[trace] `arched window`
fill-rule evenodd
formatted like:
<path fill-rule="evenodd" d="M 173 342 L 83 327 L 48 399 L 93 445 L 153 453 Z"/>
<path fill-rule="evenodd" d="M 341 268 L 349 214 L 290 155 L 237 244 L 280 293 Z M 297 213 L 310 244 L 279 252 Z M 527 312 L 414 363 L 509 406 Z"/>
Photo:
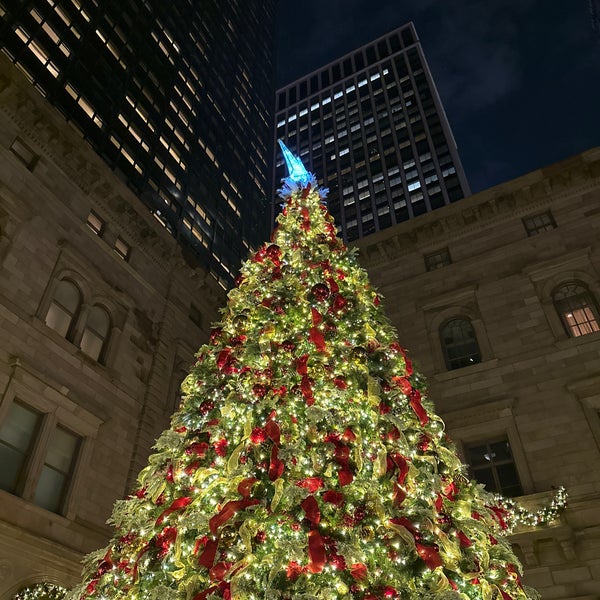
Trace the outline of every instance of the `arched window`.
<path fill-rule="evenodd" d="M 80 345 L 81 350 L 93 359 L 102 362 L 104 357 L 104 353 L 109 336 L 110 326 L 110 318 L 108 312 L 103 308 L 98 305 L 94 305 L 90 311 L 87 318 Z"/>
<path fill-rule="evenodd" d="M 475 332 L 471 323 L 468 319 L 460 318 L 455 318 L 445 323 L 440 329 L 440 335 L 442 347 L 447 369 L 451 370 L 460 368 L 481 362 L 481 355 Z"/>
<path fill-rule="evenodd" d="M 58 332 L 60 335 L 70 340 L 72 336 L 76 318 L 79 311 L 81 300 L 81 295 L 77 286 L 72 282 L 68 280 L 61 280 L 57 285 L 45 319 L 46 325 Z"/>
<path fill-rule="evenodd" d="M 553 301 L 557 311 L 562 320 L 567 331 L 571 337 L 577 337 L 598 331 L 600 331 L 598 307 L 592 294 L 587 287 L 578 282 L 571 282 L 562 285 L 553 292 Z"/>

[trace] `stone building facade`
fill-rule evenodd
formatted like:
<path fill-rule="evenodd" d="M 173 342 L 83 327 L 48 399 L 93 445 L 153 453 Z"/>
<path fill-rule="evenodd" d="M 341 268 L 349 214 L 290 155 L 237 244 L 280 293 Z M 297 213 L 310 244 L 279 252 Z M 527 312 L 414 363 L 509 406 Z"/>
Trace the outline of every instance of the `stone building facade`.
<path fill-rule="evenodd" d="M 600 597 L 600 147 L 474 195 L 468 199 L 360 240 L 361 262 L 384 297 L 388 314 L 397 328 L 399 338 L 428 380 L 430 395 L 475 477 L 534 506 L 552 497 L 552 489 L 564 484 L 569 492 L 569 507 L 552 527 L 518 531 L 512 538 L 526 569 L 525 583 L 538 589 L 544 599 L 592 600 Z"/>
<path fill-rule="evenodd" d="M 79 135 L 8 61 L 0 55 L 0 460 L 5 467 L 0 475 L 0 598 L 7 599 L 24 587 L 44 581 L 68 587 L 79 581 L 82 555 L 105 544 L 111 529 L 105 524 L 115 500 L 128 493 L 158 434 L 164 429 L 177 402 L 179 384 L 224 301 L 224 291 L 206 271 L 188 266 L 180 247 Z"/>

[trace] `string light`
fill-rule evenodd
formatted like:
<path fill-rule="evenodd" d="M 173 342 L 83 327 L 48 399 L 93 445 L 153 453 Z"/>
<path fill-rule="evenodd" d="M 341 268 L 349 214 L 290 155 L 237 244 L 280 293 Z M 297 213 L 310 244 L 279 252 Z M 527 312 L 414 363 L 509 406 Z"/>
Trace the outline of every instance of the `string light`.
<path fill-rule="evenodd" d="M 264 245 L 243 265 L 237 287 L 228 293 L 228 303 L 183 386 L 184 398 L 168 429 L 160 437 L 131 497 L 115 505 L 112 520 L 118 532 L 107 547 L 87 557 L 84 583 L 72 592 L 69 600 L 218 600 L 286 600 L 296 598 L 320 600 L 365 600 L 450 598 L 522 600 L 530 597 L 517 578 L 521 568 L 505 537 L 516 523 L 549 524 L 565 506 L 566 494 L 562 488 L 548 508 L 530 514 L 515 502 L 489 494 L 469 479 L 427 395 L 423 378 L 415 372 L 356 257 L 336 236 L 333 221 L 323 208 L 324 195 L 311 175 L 301 172 L 301 180 L 286 179 L 282 189 L 285 206 L 272 242 Z"/>

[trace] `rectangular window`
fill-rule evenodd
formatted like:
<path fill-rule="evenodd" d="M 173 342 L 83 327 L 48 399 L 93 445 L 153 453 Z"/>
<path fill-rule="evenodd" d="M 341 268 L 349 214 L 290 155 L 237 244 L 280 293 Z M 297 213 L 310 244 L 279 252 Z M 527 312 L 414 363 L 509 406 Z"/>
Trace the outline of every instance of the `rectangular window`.
<path fill-rule="evenodd" d="M 473 477 L 480 483 L 485 484 L 487 491 L 502 494 L 509 497 L 520 496 L 523 492 L 515 464 L 510 445 L 506 437 L 492 441 L 467 445 L 466 450 L 467 458 Z"/>
<path fill-rule="evenodd" d="M 104 220 L 103 220 L 93 211 L 91 211 L 88 216 L 87 221 L 87 225 L 95 234 L 99 236 L 102 234 L 105 224 Z"/>
<path fill-rule="evenodd" d="M 128 261 L 131 249 L 131 247 L 120 237 L 118 237 L 115 242 L 114 249 L 115 251 L 123 260 Z"/>
<path fill-rule="evenodd" d="M 0 428 L 0 488 L 12 493 L 19 493 L 37 432 L 41 421 L 41 415 L 35 411 L 18 403 L 14 402 L 11 407 L 6 419 Z"/>
<path fill-rule="evenodd" d="M 15 156 L 31 171 L 32 171 L 39 157 L 36 153 L 19 138 L 17 137 L 13 142 L 10 147 L 10 149 Z"/>
<path fill-rule="evenodd" d="M 550 211 L 546 211 L 546 212 L 524 218 L 523 223 L 528 236 L 532 236 L 556 228 L 556 224 Z"/>
<path fill-rule="evenodd" d="M 432 271 L 443 267 L 448 265 L 452 263 L 451 257 L 447 247 L 426 255 L 424 257 L 426 269 L 428 271 Z"/>
<path fill-rule="evenodd" d="M 52 512 L 59 512 L 62 508 L 73 472 L 76 458 L 80 446 L 81 438 L 57 425 L 51 433 L 43 466 L 36 486 L 33 503 Z"/>

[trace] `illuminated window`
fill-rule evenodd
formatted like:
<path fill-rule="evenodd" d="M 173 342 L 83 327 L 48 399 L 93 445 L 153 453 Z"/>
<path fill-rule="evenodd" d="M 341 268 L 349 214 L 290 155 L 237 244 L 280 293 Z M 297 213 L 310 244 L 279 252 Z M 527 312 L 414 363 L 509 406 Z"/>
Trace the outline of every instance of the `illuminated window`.
<path fill-rule="evenodd" d="M 553 294 L 553 300 L 557 311 L 567 331 L 571 337 L 577 337 L 600 331 L 599 321 L 600 321 L 597 304 L 592 294 L 587 287 L 580 283 L 576 282 L 572 282 L 563 285 L 556 289 Z"/>
<path fill-rule="evenodd" d="M 440 329 L 440 335 L 441 343 L 447 369 L 452 370 L 472 365 L 481 362 L 481 355 L 479 346 L 473 326 L 469 320 L 462 318 L 457 318 L 446 322 Z"/>
<path fill-rule="evenodd" d="M 114 247 L 116 254 L 120 256 L 123 260 L 128 261 L 131 252 L 131 248 L 121 237 L 117 237 Z"/>
<path fill-rule="evenodd" d="M 37 41 L 33 40 L 27 31 L 23 27 L 19 26 L 14 31 L 19 38 L 29 49 L 32 53 L 45 67 L 53 77 L 57 78 L 60 72 L 57 66 L 51 61 L 47 52 Z"/>
<path fill-rule="evenodd" d="M 522 488 L 508 439 L 504 438 L 489 442 L 472 444 L 465 447 L 468 461 L 472 475 L 479 483 L 485 484 L 487 491 L 501 494 L 510 497 L 519 496 L 523 494 Z"/>
<path fill-rule="evenodd" d="M 91 211 L 88 216 L 86 224 L 95 234 L 99 236 L 102 234 L 105 224 L 105 222 L 93 211 Z"/>
<path fill-rule="evenodd" d="M 45 324 L 62 336 L 72 341 L 72 337 L 76 318 L 80 309 L 81 299 L 79 288 L 72 282 L 68 280 L 61 280 L 57 284 L 48 310 L 45 319 Z"/>

